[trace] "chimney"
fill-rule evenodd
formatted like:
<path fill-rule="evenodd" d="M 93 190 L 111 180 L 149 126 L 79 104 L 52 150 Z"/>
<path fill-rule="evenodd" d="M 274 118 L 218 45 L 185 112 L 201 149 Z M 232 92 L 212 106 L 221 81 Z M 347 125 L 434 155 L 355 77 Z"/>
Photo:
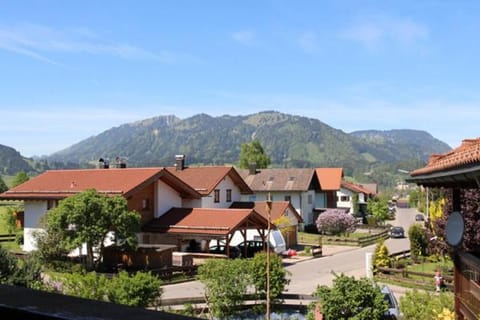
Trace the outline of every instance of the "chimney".
<path fill-rule="evenodd" d="M 184 169 L 185 167 L 185 155 L 176 155 L 175 158 L 175 166 L 177 171 L 180 171 Z"/>
<path fill-rule="evenodd" d="M 117 156 L 115 160 L 116 164 L 116 168 L 124 168 L 128 167 L 126 165 L 126 160 L 124 158 L 120 157 Z"/>
<path fill-rule="evenodd" d="M 108 169 L 109 167 L 109 160 L 107 159 L 100 158 L 98 161 L 98 168 L 103 169 L 101 168 L 105 169 Z"/>
<path fill-rule="evenodd" d="M 250 163 L 249 166 L 249 174 L 251 175 L 255 175 L 257 172 L 257 164 L 255 163 Z"/>

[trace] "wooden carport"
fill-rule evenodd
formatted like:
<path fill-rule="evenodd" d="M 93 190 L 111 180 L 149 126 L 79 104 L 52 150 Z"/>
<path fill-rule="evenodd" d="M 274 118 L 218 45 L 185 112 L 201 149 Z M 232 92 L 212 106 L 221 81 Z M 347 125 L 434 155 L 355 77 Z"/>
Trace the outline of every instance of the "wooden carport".
<path fill-rule="evenodd" d="M 224 240 L 226 248 L 226 255 L 229 256 L 229 245 L 234 233 L 239 230 L 246 242 L 246 230 L 251 229 L 257 229 L 264 243 L 267 236 L 268 220 L 256 211 L 252 209 L 204 208 L 172 208 L 162 216 L 152 220 L 142 228 L 142 232 L 157 233 L 164 233 L 176 238 L 178 248 L 180 249 L 182 242 L 187 239 L 191 239 L 197 237 L 207 241 L 208 244 L 211 240 Z"/>
<path fill-rule="evenodd" d="M 461 146 L 445 154 L 439 155 L 432 155 L 428 164 L 423 168 L 415 170 L 410 173 L 411 177 L 407 181 L 429 188 L 445 188 L 451 204 L 451 212 L 447 212 L 449 216 L 454 212 L 458 212 L 461 216 L 478 214 L 478 212 L 469 212 L 469 208 L 462 205 L 466 197 L 465 191 L 469 189 L 480 190 L 480 139 L 468 139 L 463 141 Z M 454 291 L 455 295 L 455 311 L 457 319 L 477 319 L 480 312 L 480 243 L 471 245 L 468 251 L 462 243 L 452 248 L 455 277 Z M 464 225 L 466 233 L 473 226 Z M 461 226 L 455 229 L 463 230 Z M 480 216 L 476 216 L 477 220 L 480 220 Z"/>

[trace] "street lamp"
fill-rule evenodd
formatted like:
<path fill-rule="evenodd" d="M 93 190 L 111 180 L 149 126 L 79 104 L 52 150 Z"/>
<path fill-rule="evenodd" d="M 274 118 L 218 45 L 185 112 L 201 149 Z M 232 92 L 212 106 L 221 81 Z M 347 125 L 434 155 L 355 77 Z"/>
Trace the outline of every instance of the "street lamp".
<path fill-rule="evenodd" d="M 267 245 L 266 268 L 266 278 L 267 276 L 266 283 L 266 320 L 270 320 L 270 243 L 269 241 L 271 225 L 270 221 L 271 219 L 271 214 L 272 202 L 270 193 L 268 193 L 267 200 L 266 199 L 267 223 Z"/>

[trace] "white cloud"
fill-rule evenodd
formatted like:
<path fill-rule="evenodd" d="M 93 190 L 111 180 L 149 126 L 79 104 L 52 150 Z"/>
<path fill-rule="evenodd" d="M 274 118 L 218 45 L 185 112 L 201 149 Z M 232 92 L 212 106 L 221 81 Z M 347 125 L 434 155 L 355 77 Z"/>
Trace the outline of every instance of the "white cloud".
<path fill-rule="evenodd" d="M 154 60 L 165 63 L 171 63 L 174 59 L 174 55 L 166 51 L 155 53 L 130 44 L 110 42 L 102 39 L 91 30 L 84 28 L 57 30 L 45 26 L 30 24 L 23 24 L 23 25 L 12 27 L 0 26 L 0 49 L 31 57 L 40 61 L 57 64 L 58 62 L 48 57 L 47 53 L 85 53 L 93 55 L 107 55 L 114 56 L 126 59 L 137 59 L 141 60 L 145 59 Z"/>
<path fill-rule="evenodd" d="M 407 18 L 398 18 L 380 15 L 361 18 L 358 22 L 354 23 L 345 29 L 341 35 L 344 38 L 357 42 L 371 50 L 377 49 L 385 45 L 399 46 L 403 48 L 408 48 L 429 38 L 429 31 L 427 27 L 422 24 L 413 21 Z"/>
<path fill-rule="evenodd" d="M 243 45 L 247 46 L 251 46 L 255 44 L 256 37 L 254 32 L 250 30 L 244 30 L 242 31 L 238 31 L 231 34 L 232 39 L 237 42 Z"/>

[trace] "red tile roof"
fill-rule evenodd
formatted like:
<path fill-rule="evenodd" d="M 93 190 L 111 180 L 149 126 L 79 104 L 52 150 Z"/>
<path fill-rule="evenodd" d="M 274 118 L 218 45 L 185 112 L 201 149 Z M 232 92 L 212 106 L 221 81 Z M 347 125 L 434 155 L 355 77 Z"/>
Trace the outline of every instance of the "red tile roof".
<path fill-rule="evenodd" d="M 266 228 L 268 221 L 253 209 L 233 209 L 189 208 L 173 208 L 160 217 L 153 220 L 143 227 L 143 232 L 158 232 L 163 233 L 186 234 L 211 235 L 225 236 L 241 227 L 258 228 Z"/>
<path fill-rule="evenodd" d="M 250 170 L 244 169 L 239 171 L 240 174 L 253 191 L 261 192 L 264 191 L 308 191 L 311 187 L 314 176 L 314 169 L 294 168 L 272 168 L 270 169 L 257 169 L 256 174 L 250 174 Z"/>
<path fill-rule="evenodd" d="M 50 170 L 43 173 L 14 188 L 11 189 L 0 195 L 0 199 L 16 199 L 20 200 L 33 199 L 62 199 L 91 188 L 96 189 L 98 192 L 110 195 L 120 195 L 127 196 L 140 188 L 144 187 L 148 184 L 153 183 L 156 179 L 160 179 L 179 192 L 182 196 L 186 196 L 198 199 L 200 195 L 163 168 L 112 168 L 110 169 L 59 170 Z"/>
<path fill-rule="evenodd" d="M 374 194 L 368 189 L 367 189 L 360 185 L 345 181 L 342 181 L 341 184 L 342 188 L 344 188 L 351 191 L 359 193 L 363 193 L 367 195 L 369 195 Z"/>
<path fill-rule="evenodd" d="M 415 170 L 410 173 L 411 177 L 453 169 L 470 165 L 476 165 L 480 164 L 480 137 L 475 139 L 467 139 L 463 140 L 461 146 L 444 154 L 435 154 L 431 155 L 428 163 L 425 167 Z"/>
<path fill-rule="evenodd" d="M 325 191 L 331 191 L 340 190 L 341 183 L 343 176 L 343 168 L 318 168 L 315 170 L 320 184 L 321 189 Z"/>
<path fill-rule="evenodd" d="M 242 193 L 252 194 L 251 190 L 236 170 L 230 166 L 203 166 L 201 167 L 186 167 L 180 170 L 175 167 L 170 167 L 166 168 L 169 172 L 185 182 L 202 195 L 205 196 L 210 194 L 226 176 L 230 177 L 239 188 Z"/>

